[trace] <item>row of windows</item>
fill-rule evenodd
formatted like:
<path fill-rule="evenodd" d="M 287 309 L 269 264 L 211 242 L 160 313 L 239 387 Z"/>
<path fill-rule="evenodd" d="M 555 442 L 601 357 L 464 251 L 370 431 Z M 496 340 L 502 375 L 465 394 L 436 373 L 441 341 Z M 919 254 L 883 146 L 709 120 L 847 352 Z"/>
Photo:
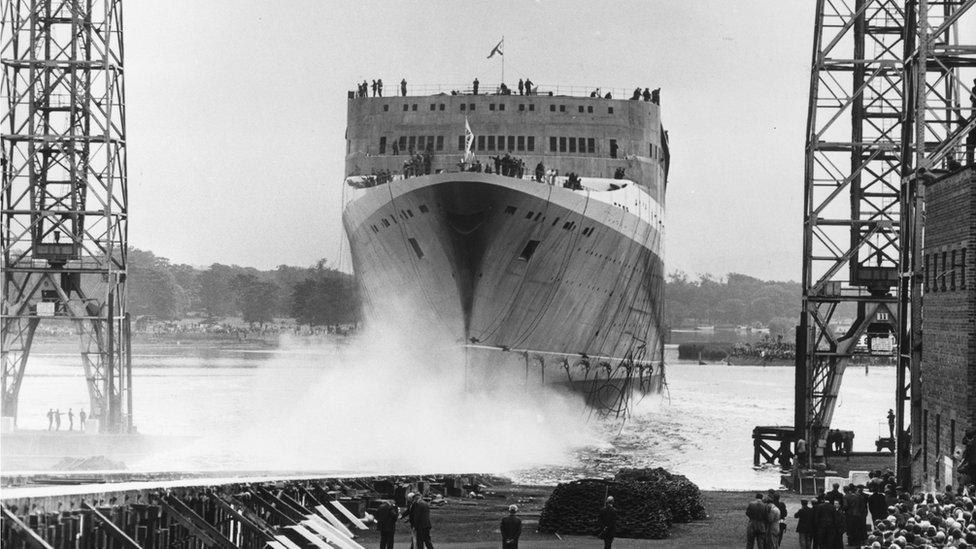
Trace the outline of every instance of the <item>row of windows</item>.
<path fill-rule="evenodd" d="M 524 218 L 536 222 L 545 221 L 547 216 L 543 216 L 542 212 L 528 211 Z M 568 221 L 563 224 L 562 228 L 565 230 L 574 230 L 578 227 L 575 221 Z M 504 213 L 510 215 L 514 215 L 517 211 L 517 207 L 510 205 L 505 208 Z M 593 233 L 593 227 L 588 227 L 583 229 L 582 234 L 588 237 Z M 559 223 L 560 218 L 556 217 L 550 226 L 555 226 Z"/>
<path fill-rule="evenodd" d="M 535 136 L 510 136 L 478 135 L 476 141 L 475 151 L 535 151 Z M 597 153 L 595 138 L 549 136 L 549 151 L 574 154 L 593 154 Z M 393 139 L 394 149 L 393 154 L 404 154 L 411 150 L 423 151 L 429 148 L 436 151 L 444 151 L 444 136 L 402 136 Z M 659 146 L 649 143 L 649 157 L 653 159 L 663 159 L 663 152 Z M 610 158 L 617 158 L 619 148 L 616 139 L 609 139 Z M 379 154 L 387 154 L 387 136 L 381 136 L 379 142 Z M 465 139 L 462 134 L 458 139 L 458 151 L 465 151 Z"/>
<path fill-rule="evenodd" d="M 924 290 L 935 292 L 953 291 L 966 288 L 966 247 L 956 250 L 937 252 L 924 255 Z"/>
<path fill-rule="evenodd" d="M 563 104 L 558 105 L 550 103 L 549 108 L 550 112 L 572 112 L 572 105 L 567 110 L 567 105 Z M 577 105 L 577 113 L 594 114 L 594 105 Z M 474 112 L 476 109 L 476 103 L 461 103 L 458 108 L 462 112 Z M 489 103 L 488 107 L 490 111 L 495 111 L 504 112 L 506 109 L 506 103 Z M 433 103 L 429 105 L 429 111 L 433 112 L 438 111 L 445 111 L 445 103 Z M 518 111 L 523 112 L 527 110 L 531 112 L 535 112 L 535 104 L 518 104 Z M 401 106 L 404 112 L 418 111 L 418 103 L 410 104 L 405 103 Z M 614 106 L 607 106 L 607 114 L 614 114 Z M 390 111 L 390 104 L 386 104 L 382 107 L 384 112 Z"/>
<path fill-rule="evenodd" d="M 392 220 L 394 225 L 398 223 L 397 215 L 389 215 L 389 220 L 385 217 L 379 220 L 384 229 L 391 226 L 390 220 Z M 400 218 L 405 220 L 414 217 L 413 209 L 400 209 Z M 420 213 L 428 213 L 429 209 L 424 203 L 419 206 Z M 375 233 L 379 232 L 381 229 L 374 224 L 370 228 Z"/>

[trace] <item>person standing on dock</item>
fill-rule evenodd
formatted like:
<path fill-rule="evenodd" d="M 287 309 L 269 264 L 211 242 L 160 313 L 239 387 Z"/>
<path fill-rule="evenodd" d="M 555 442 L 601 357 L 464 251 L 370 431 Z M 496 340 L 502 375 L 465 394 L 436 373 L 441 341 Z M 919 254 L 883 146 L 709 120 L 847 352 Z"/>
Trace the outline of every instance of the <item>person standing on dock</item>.
<path fill-rule="evenodd" d="M 412 518 L 414 527 L 416 531 L 416 549 L 420 549 L 424 547 L 427 549 L 433 549 L 430 534 L 431 527 L 429 506 L 423 499 L 420 493 L 415 495 L 415 502 L 412 508 Z"/>
<path fill-rule="evenodd" d="M 406 78 L 402 79 L 400 85 L 401 91 L 401 95 L 406 98 L 407 92 L 407 83 L 405 79 Z"/>
<path fill-rule="evenodd" d="M 46 415 L 47 415 L 48 421 L 49 421 L 49 425 L 48 429 L 49 431 L 53 430 L 54 426 L 54 410 L 50 408 Z"/>
<path fill-rule="evenodd" d="M 601 509 L 599 517 L 599 524 L 601 528 L 600 534 L 600 538 L 604 540 L 604 549 L 611 549 L 615 537 L 617 517 L 617 511 L 614 505 L 614 497 L 609 495 L 606 499 L 605 506 Z"/>
<path fill-rule="evenodd" d="M 796 467 L 799 468 L 804 467 L 807 463 L 807 445 L 805 439 L 801 438 L 796 441 L 795 446 Z"/>
<path fill-rule="evenodd" d="M 414 544 L 416 537 L 416 531 L 414 527 L 413 514 L 413 507 L 416 494 L 413 492 L 409 492 L 406 496 L 405 501 L 406 505 L 403 511 L 398 515 L 401 520 L 406 519 L 410 525 L 411 531 L 411 541 L 410 548 L 414 549 Z"/>
<path fill-rule="evenodd" d="M 473 95 L 478 95 L 479 86 L 479 82 L 477 78 L 476 77 L 473 81 Z"/>
<path fill-rule="evenodd" d="M 380 549 L 393 549 L 394 545 L 394 538 L 398 513 L 396 507 L 389 502 L 384 500 L 377 509 L 374 516 L 380 536 Z"/>
<path fill-rule="evenodd" d="M 81 409 L 79 413 L 79 428 L 81 432 L 84 432 L 85 430 L 87 415 L 83 408 Z"/>
<path fill-rule="evenodd" d="M 799 545 L 800 549 L 811 549 L 813 542 L 813 509 L 809 507 L 807 499 L 800 499 L 801 508 L 793 515 L 797 520 L 796 531 L 798 535 Z"/>
<path fill-rule="evenodd" d="M 62 414 L 59 409 L 56 409 L 54 413 L 55 427 L 55 431 L 59 431 L 60 430 L 61 422 L 61 418 Z"/>
<path fill-rule="evenodd" d="M 894 411 L 891 409 L 889 409 L 887 416 L 889 430 L 889 434 L 890 438 L 894 439 L 895 420 L 896 418 Z"/>
<path fill-rule="evenodd" d="M 68 415 L 69 425 L 69 431 L 73 431 L 74 421 L 74 416 L 73 409 L 69 408 L 67 415 Z"/>
<path fill-rule="evenodd" d="M 768 506 L 764 503 L 762 494 L 756 492 L 755 499 L 746 507 L 746 515 L 749 520 L 747 530 L 747 549 L 752 549 L 755 545 L 759 549 L 767 549 L 766 541 L 767 535 L 767 512 Z"/>
<path fill-rule="evenodd" d="M 501 519 L 500 531 L 503 540 L 502 545 L 503 549 L 518 549 L 518 543 L 521 532 L 522 523 L 521 519 L 517 517 L 518 507 L 514 504 L 509 506 L 509 514 Z"/>

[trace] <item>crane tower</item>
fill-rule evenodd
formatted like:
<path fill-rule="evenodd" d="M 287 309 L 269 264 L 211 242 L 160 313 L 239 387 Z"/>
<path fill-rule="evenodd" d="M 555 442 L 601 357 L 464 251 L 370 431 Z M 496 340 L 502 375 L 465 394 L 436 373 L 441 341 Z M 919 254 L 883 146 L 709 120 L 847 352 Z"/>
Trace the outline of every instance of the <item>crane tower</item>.
<path fill-rule="evenodd" d="M 101 432 L 129 432 L 132 427 L 132 399 L 129 318 L 125 308 L 127 240 L 127 188 L 122 16 L 121 0 L 3 0 L 0 41 L 3 75 L 0 90 L 4 105 L 0 137 L 2 141 L 2 241 L 3 264 L 2 329 L 2 414 L 6 429 L 16 426 L 18 399 L 36 329 L 41 322 L 59 320 L 72 322 L 80 340 L 80 355 L 90 401 L 90 416 Z"/>

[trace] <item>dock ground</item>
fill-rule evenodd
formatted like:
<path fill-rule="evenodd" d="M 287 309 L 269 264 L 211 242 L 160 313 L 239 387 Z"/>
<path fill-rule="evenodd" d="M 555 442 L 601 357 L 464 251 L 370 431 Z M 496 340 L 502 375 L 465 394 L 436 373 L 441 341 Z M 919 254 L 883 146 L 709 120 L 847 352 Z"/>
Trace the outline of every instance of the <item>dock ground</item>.
<path fill-rule="evenodd" d="M 519 515 L 523 521 L 523 531 L 519 548 L 573 548 L 602 547 L 602 541 L 593 536 L 558 536 L 537 532 L 539 514 L 553 487 L 539 486 L 509 485 L 494 488 L 494 495 L 482 500 L 452 499 L 445 506 L 431 509 L 431 537 L 435 547 L 474 549 L 501 547 L 499 527 L 501 518 L 506 515 L 508 506 L 514 503 L 519 506 Z M 670 539 L 659 540 L 615 539 L 614 547 L 716 548 L 738 546 L 745 542 L 745 508 L 755 493 L 751 491 L 703 491 L 708 519 L 685 524 L 673 524 Z M 791 516 L 799 507 L 800 495 L 788 492 L 779 492 L 789 511 L 788 528 L 783 541 L 789 545 L 791 539 L 795 540 L 795 520 Z M 371 530 L 358 534 L 357 541 L 367 548 L 379 546 L 378 532 Z M 395 542 L 397 548 L 410 546 L 409 527 L 401 522 L 398 526 Z"/>

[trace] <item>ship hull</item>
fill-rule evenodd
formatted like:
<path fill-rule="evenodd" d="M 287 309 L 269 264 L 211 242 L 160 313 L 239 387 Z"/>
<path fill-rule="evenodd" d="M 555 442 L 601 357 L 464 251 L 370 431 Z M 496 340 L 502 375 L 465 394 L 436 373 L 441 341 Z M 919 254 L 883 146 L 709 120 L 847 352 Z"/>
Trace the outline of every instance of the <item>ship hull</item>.
<path fill-rule="evenodd" d="M 660 379 L 663 272 L 660 225 L 636 215 L 611 200 L 597 200 L 589 193 L 513 178 L 477 173 L 451 173 L 412 178 L 357 191 L 361 194 L 347 204 L 343 219 L 350 243 L 354 269 L 363 294 L 367 320 L 423 325 L 440 332 L 448 341 L 479 350 L 504 350 L 523 355 L 515 369 L 524 367 L 526 379 L 539 363 L 538 378 L 545 383 L 586 384 L 595 379 Z M 545 379 L 546 365 L 558 374 Z"/>

